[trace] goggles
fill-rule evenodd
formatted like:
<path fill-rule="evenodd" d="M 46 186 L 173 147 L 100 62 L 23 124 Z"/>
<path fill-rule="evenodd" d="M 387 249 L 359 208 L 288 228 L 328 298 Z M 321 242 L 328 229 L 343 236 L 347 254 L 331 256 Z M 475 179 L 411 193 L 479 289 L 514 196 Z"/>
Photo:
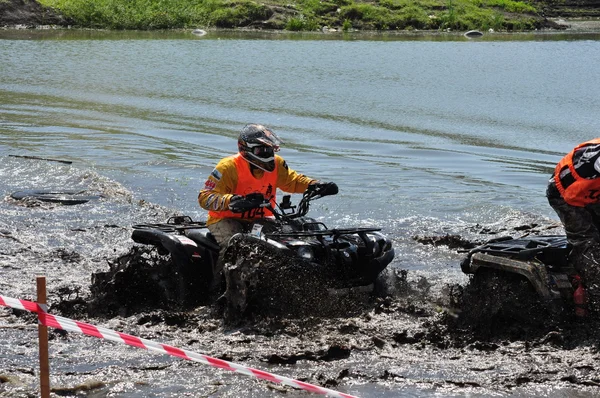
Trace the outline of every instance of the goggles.
<path fill-rule="evenodd" d="M 257 156 L 265 158 L 265 157 L 269 157 L 273 156 L 275 152 L 279 151 L 279 147 L 277 146 L 273 147 L 269 146 L 257 146 L 253 148 L 252 149 L 252 153 Z"/>

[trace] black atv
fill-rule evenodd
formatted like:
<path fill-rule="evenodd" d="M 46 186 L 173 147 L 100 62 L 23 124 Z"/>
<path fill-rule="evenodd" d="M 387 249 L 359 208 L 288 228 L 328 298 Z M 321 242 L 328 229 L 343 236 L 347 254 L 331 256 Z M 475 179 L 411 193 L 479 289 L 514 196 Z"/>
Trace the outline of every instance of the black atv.
<path fill-rule="evenodd" d="M 326 196 L 337 194 L 337 186 L 332 183 L 308 186 L 297 206 L 293 206 L 287 194 L 275 209 L 267 199 L 254 204 L 255 209 L 267 208 L 272 211 L 273 217 L 263 218 L 248 226 L 248 231 L 233 236 L 225 253 L 223 275 L 213 275 L 219 252 L 219 246 L 204 223 L 185 216 L 172 217 L 165 224 L 141 224 L 133 226 L 132 240 L 145 246 L 137 249 L 148 259 L 161 257 L 169 262 L 166 267 L 148 267 L 154 274 L 145 278 L 137 287 L 146 290 L 150 284 L 156 304 L 167 301 L 189 308 L 201 304 L 207 304 L 219 299 L 225 306 L 225 315 L 230 318 L 257 310 L 264 313 L 293 314 L 319 313 L 330 304 L 341 302 L 337 298 L 358 292 L 372 292 L 378 276 L 394 258 L 394 251 L 390 240 L 379 232 L 380 228 L 350 228 L 330 229 L 321 222 L 306 216 L 311 201 Z M 116 288 L 115 278 L 131 264 L 130 256 L 111 264 L 111 272 L 95 274 L 91 291 L 105 290 L 109 284 Z M 155 250 L 143 250 L 149 246 Z"/>
<path fill-rule="evenodd" d="M 549 236 L 530 236 L 521 238 L 503 237 L 488 242 L 471 250 L 461 264 L 462 271 L 471 276 L 461 308 L 470 321 L 474 318 L 481 322 L 493 320 L 498 323 L 544 323 L 547 319 L 575 315 L 583 316 L 585 312 L 584 293 L 579 275 L 569 260 L 571 246 L 567 241 L 566 236 L 557 235 Z"/>

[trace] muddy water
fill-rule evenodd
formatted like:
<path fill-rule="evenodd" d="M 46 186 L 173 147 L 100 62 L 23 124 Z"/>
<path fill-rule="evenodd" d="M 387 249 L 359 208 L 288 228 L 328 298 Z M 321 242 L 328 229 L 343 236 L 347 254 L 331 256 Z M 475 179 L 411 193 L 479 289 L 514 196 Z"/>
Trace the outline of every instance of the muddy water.
<path fill-rule="evenodd" d="M 203 220 L 207 214 L 196 206 L 196 195 L 217 160 L 235 150 L 235 137 L 241 125 L 255 120 L 272 126 L 286 142 L 282 154 L 293 168 L 315 177 L 337 182 L 341 193 L 314 204 L 311 214 L 331 226 L 380 226 L 393 241 L 397 255 L 389 269 L 400 276 L 389 281 L 394 290 L 390 299 L 366 303 L 363 312 L 329 319 L 257 319 L 237 327 L 227 327 L 206 307 L 187 313 L 151 310 L 129 316 L 95 317 L 79 311 L 71 316 L 110 328 L 365 397 L 432 396 L 544 396 L 589 397 L 598 394 L 598 341 L 593 328 L 561 323 L 551 328 L 530 328 L 478 338 L 467 329 L 451 328 L 456 286 L 464 286 L 468 279 L 460 273 L 461 248 L 429 244 L 427 238 L 457 235 L 469 243 L 495 236 L 523 234 L 523 225 L 533 226 L 538 233 L 562 233 L 544 197 L 545 182 L 556 161 L 576 144 L 598 134 L 598 80 L 594 75 L 600 52 L 594 37 L 538 35 L 469 40 L 461 36 L 410 39 L 344 36 L 330 41 L 301 36 L 263 37 L 124 34 L 35 34 L 0 33 L 0 179 L 3 188 L 0 215 L 0 295 L 28 299 L 35 297 L 35 275 L 47 276 L 51 306 L 61 312 L 61 301 L 88 297 L 91 273 L 108 269 L 108 261 L 131 250 L 131 224 L 162 221 L 176 213 Z M 172 358 L 69 333 L 51 333 L 51 381 L 56 395 L 102 397 L 237 396 L 304 396 L 308 394 Z M 15 397 L 37 396 L 37 351 L 34 318 L 0 308 L 0 395 Z M 20 189 L 67 188 L 96 197 L 88 202 L 74 206 L 12 200 L 9 194 Z M 19 157 L 32 156 L 68 161 L 72 164 Z"/>

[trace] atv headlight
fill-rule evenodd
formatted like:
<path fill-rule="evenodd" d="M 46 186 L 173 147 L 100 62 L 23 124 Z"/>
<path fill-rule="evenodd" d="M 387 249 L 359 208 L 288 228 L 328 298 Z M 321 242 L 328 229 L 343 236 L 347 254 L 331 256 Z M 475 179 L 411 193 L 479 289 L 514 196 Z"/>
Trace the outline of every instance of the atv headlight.
<path fill-rule="evenodd" d="M 308 261 L 312 261 L 314 258 L 314 253 L 312 249 L 308 246 L 302 246 L 297 249 L 297 255 L 301 258 Z"/>

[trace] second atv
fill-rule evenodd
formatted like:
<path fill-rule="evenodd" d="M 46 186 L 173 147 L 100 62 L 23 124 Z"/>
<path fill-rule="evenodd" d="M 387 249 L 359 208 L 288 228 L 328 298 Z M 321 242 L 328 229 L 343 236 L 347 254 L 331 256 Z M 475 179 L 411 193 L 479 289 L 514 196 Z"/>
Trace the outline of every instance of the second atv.
<path fill-rule="evenodd" d="M 494 327 L 493 323 L 534 323 L 541 324 L 553 318 L 571 316 L 585 317 L 587 313 L 585 289 L 580 277 L 569 259 L 571 248 L 565 235 L 551 235 L 547 236 L 531 236 L 520 238 L 505 237 L 492 240 L 471 250 L 461 264 L 462 271 L 471 276 L 463 297 L 462 310 L 467 319 L 483 323 L 491 322 L 490 327 Z"/>

